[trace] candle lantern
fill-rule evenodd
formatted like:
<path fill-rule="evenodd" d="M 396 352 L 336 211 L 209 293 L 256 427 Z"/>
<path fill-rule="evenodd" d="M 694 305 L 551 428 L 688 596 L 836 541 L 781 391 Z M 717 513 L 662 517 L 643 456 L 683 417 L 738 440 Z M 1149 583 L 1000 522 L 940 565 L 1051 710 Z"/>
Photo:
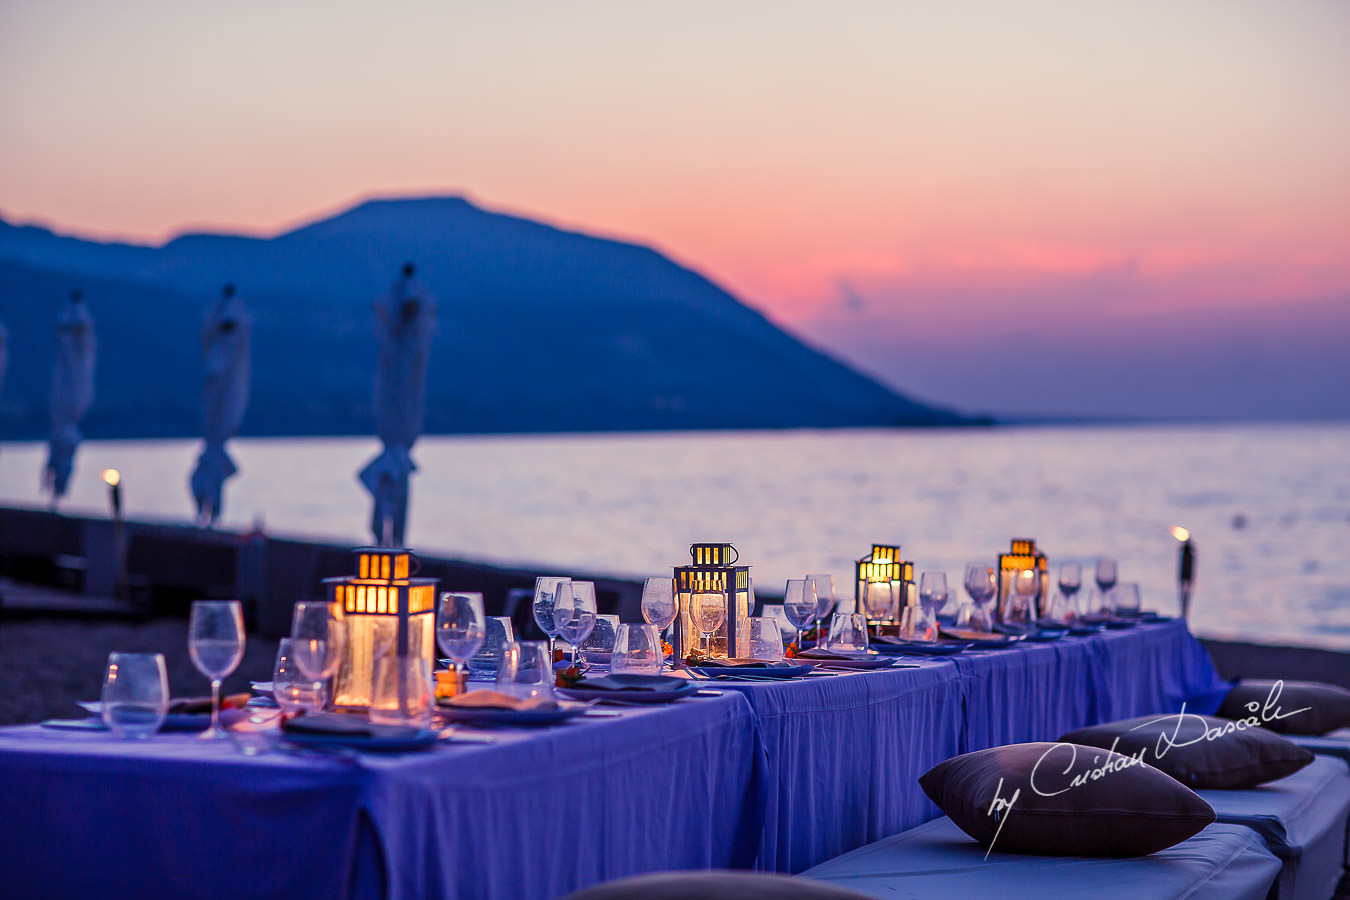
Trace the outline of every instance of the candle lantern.
<path fill-rule="evenodd" d="M 356 575 L 323 579 L 329 601 L 341 612 L 345 635 L 342 659 L 333 679 L 330 704 L 336 709 L 365 709 L 370 707 L 375 660 L 391 652 L 406 658 L 426 661 L 431 672 L 435 654 L 434 628 L 437 578 L 410 578 L 412 555 L 408 550 L 385 548 L 359 548 L 354 551 Z"/>
<path fill-rule="evenodd" d="M 726 614 L 723 622 L 712 634 L 708 644 L 708 655 L 718 658 L 746 657 L 750 655 L 748 618 L 754 612 L 750 607 L 750 566 L 737 565 L 739 554 L 730 543 L 697 543 L 690 546 L 691 564 L 673 568 L 678 615 L 674 632 L 674 651 L 677 658 L 686 658 L 693 649 L 701 647 L 701 634 L 694 607 L 694 595 L 704 593 L 722 593 L 725 599 Z"/>
<path fill-rule="evenodd" d="M 1016 538 L 1011 541 L 1010 552 L 999 555 L 997 604 L 996 609 L 999 620 L 1005 619 L 1006 605 L 1012 590 L 1013 579 L 1017 572 L 1031 569 L 1038 573 L 1038 592 L 1035 613 L 1038 617 L 1048 615 L 1050 600 L 1050 580 L 1048 570 L 1048 560 L 1045 554 L 1037 550 L 1035 541 L 1031 539 Z"/>
<path fill-rule="evenodd" d="M 913 562 L 900 559 L 900 545 L 883 545 L 873 544 L 869 554 L 856 562 L 855 595 L 855 612 L 865 612 L 864 604 L 867 583 L 893 582 L 912 583 L 914 579 Z M 900 599 L 900 606 L 904 604 L 903 592 Z"/>

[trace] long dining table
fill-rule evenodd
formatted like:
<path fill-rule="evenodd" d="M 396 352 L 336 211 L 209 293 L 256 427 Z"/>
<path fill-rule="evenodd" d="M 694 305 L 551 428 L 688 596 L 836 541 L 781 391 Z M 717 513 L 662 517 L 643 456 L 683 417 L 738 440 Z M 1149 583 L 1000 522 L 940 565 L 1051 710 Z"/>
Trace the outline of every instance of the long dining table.
<path fill-rule="evenodd" d="M 35 725 L 0 728 L 0 882 L 11 896 L 148 896 L 330 898 L 550 898 L 592 883 L 647 871 L 698 868 L 754 868 L 792 873 L 939 815 L 915 782 L 929 767 L 962 752 L 1013 741 L 1048 740 L 1081 725 L 1154 712 L 1213 711 L 1226 688 L 1202 647 L 1179 620 L 1042 643 L 904 661 L 907 667 L 823 675 L 778 682 L 725 681 L 712 684 L 721 694 L 683 699 L 669 705 L 606 707 L 611 716 L 583 716 L 549 728 L 468 729 L 422 753 L 392 754 L 298 750 L 274 741 L 258 742 L 199 740 L 193 735 L 161 734 L 137 742 L 103 732 L 58 730 Z"/>

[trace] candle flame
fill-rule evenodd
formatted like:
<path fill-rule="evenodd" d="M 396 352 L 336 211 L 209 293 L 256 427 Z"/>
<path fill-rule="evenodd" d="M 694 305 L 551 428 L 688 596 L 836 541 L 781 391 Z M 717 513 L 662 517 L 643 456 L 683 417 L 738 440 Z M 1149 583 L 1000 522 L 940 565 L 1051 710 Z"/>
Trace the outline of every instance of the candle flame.
<path fill-rule="evenodd" d="M 1174 526 L 1171 530 L 1172 535 L 1177 541 L 1184 542 L 1189 540 L 1190 532 L 1185 528 L 1181 526 Z"/>
<path fill-rule="evenodd" d="M 120 481 L 120 474 L 118 470 L 114 469 L 105 469 L 102 473 L 102 479 L 110 486 L 116 486 Z"/>

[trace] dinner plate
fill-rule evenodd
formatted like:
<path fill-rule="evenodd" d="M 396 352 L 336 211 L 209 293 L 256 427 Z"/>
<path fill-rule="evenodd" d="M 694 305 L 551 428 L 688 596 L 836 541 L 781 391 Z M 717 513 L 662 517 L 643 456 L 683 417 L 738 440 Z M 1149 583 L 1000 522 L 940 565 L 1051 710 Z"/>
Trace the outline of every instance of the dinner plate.
<path fill-rule="evenodd" d="M 902 641 L 892 639 L 885 642 L 876 641 L 873 645 L 879 652 L 894 655 L 911 655 L 944 656 L 956 655 L 973 647 L 976 642 L 962 641 L 938 641 L 934 642 Z"/>
<path fill-rule="evenodd" d="M 743 666 L 691 666 L 690 670 L 696 673 L 711 677 L 727 676 L 760 679 L 786 679 L 804 676 L 819 664 L 814 661 L 809 664 L 774 665 L 761 667 Z"/>
<path fill-rule="evenodd" d="M 294 745 L 319 749 L 337 747 L 373 752 L 408 752 L 428 749 L 442 739 L 437 731 L 421 730 L 407 737 L 373 736 L 292 732 L 281 731 L 281 740 Z"/>
<path fill-rule="evenodd" d="M 573 688 L 557 688 L 556 693 L 575 700 L 613 700 L 625 703 L 666 703 L 695 695 L 698 691 L 696 684 L 691 681 L 674 689 L 644 690 L 616 690 Z"/>
<path fill-rule="evenodd" d="M 592 707 L 590 703 L 562 703 L 554 709 L 527 709 L 521 710 L 484 707 L 462 707 L 446 704 L 438 704 L 437 710 L 446 720 L 459 724 L 499 724 L 532 726 L 554 724 L 582 714 Z"/>
<path fill-rule="evenodd" d="M 843 669 L 870 670 L 894 667 L 897 661 L 892 657 L 878 654 L 874 656 L 861 658 L 821 659 L 809 657 L 800 657 L 822 668 L 831 669 Z"/>
<path fill-rule="evenodd" d="M 186 714 L 182 713 L 171 713 L 166 715 L 160 730 L 185 732 L 206 730 L 210 725 L 211 717 L 209 713 Z M 77 704 L 95 717 L 101 717 L 102 711 L 102 705 L 100 701 L 78 701 Z M 233 714 L 234 710 L 221 710 L 222 724 L 229 725 L 227 719 L 236 718 Z"/>

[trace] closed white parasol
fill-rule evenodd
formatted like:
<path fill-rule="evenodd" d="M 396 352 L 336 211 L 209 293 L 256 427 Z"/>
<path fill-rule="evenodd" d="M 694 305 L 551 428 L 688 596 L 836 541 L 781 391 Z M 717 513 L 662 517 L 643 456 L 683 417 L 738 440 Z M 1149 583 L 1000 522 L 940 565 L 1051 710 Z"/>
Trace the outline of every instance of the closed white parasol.
<path fill-rule="evenodd" d="M 226 450 L 226 442 L 237 433 L 246 410 L 249 398 L 251 355 L 251 319 L 232 285 L 226 284 L 220 299 L 209 312 L 202 333 L 205 376 L 203 391 L 203 423 L 204 445 L 190 478 L 190 487 L 197 510 L 197 524 L 204 527 L 214 526 L 221 514 L 223 483 L 238 471 Z"/>
<path fill-rule="evenodd" d="M 51 493 L 52 507 L 65 494 L 73 467 L 74 453 L 83 436 L 77 425 L 93 401 L 97 343 L 93 322 L 79 291 L 72 291 L 70 301 L 57 324 L 57 355 L 53 371 L 51 391 L 51 431 L 48 460 L 43 473 L 43 487 Z"/>

